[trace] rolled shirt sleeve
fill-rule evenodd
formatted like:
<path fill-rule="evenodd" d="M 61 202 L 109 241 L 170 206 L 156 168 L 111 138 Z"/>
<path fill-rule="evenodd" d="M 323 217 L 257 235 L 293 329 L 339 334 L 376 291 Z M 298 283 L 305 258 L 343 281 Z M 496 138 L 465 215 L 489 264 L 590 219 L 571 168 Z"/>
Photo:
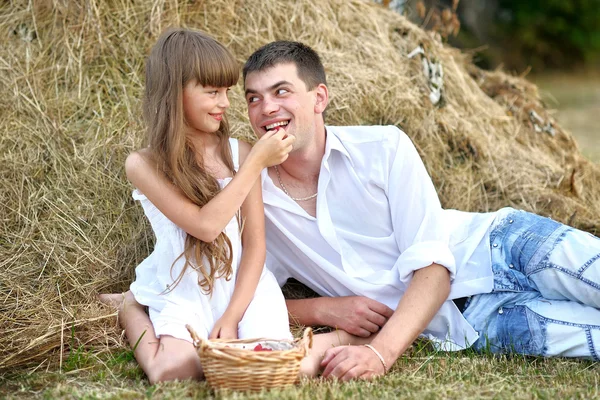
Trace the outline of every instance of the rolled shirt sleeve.
<path fill-rule="evenodd" d="M 434 263 L 444 266 L 450 273 L 451 281 L 456 277 L 456 264 L 455 259 L 449 247 L 450 233 L 443 222 L 441 204 L 430 177 L 415 147 L 406 134 L 394 127 L 398 132 L 397 143 L 390 143 L 390 147 L 397 150 L 389 174 L 387 193 L 390 204 L 392 223 L 397 244 L 401 254 L 397 260 L 397 269 L 400 281 L 406 284 L 411 280 L 414 271 L 429 266 Z M 388 140 L 393 140 L 393 136 L 388 136 Z"/>

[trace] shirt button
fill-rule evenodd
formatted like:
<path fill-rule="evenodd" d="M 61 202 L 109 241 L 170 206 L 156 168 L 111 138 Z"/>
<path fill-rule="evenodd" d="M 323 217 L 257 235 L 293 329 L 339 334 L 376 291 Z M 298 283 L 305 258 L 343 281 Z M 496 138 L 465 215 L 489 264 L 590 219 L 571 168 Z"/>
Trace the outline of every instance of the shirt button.
<path fill-rule="evenodd" d="M 495 242 L 493 245 L 494 248 L 497 248 L 498 246 L 497 242 L 496 244 Z"/>
<path fill-rule="evenodd" d="M 512 268 L 510 269 L 514 268 L 514 265 L 513 264 L 509 264 L 509 268 Z"/>
<path fill-rule="evenodd" d="M 498 312 L 499 314 L 503 314 L 503 308 L 501 308 L 503 307 L 499 308 Z"/>
<path fill-rule="evenodd" d="M 509 223 L 512 224 L 514 222 L 511 218 L 511 220 L 509 220 Z"/>

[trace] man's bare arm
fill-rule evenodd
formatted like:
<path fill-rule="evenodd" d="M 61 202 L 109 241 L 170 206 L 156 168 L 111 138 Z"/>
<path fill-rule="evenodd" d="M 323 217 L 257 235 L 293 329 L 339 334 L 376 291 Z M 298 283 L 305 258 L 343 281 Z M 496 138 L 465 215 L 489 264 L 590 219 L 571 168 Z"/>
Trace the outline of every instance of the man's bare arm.
<path fill-rule="evenodd" d="M 361 337 L 367 337 L 381 329 L 393 313 L 392 309 L 381 303 L 366 297 L 358 296 L 346 296 L 344 297 L 322 297 L 306 299 L 290 300 L 286 301 L 291 322 L 311 326 L 315 325 L 326 326 L 344 330 L 349 333 Z"/>
<path fill-rule="evenodd" d="M 413 342 L 425 329 L 448 297 L 450 290 L 450 275 L 446 268 L 437 264 L 433 264 L 425 268 L 415 271 L 412 279 L 396 310 L 377 336 L 373 340 L 371 344 L 382 356 L 386 365 L 390 367 L 410 346 Z M 332 376 L 345 380 L 356 378 L 370 378 L 384 373 L 383 365 L 373 350 L 363 346 L 343 346 L 328 350 L 322 364 L 325 368 L 323 373 L 324 377 Z"/>

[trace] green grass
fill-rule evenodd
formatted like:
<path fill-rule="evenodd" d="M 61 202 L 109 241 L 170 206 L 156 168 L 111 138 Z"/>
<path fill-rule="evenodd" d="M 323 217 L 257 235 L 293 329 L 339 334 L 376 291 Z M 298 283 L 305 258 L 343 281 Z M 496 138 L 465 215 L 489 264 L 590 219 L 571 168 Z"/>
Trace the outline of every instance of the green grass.
<path fill-rule="evenodd" d="M 6 373 L 0 377 L 0 396 L 8 399 L 31 398 L 51 399 L 59 398 L 96 399 L 168 399 L 191 398 L 238 399 L 392 399 L 400 398 L 417 399 L 541 399 L 594 398 L 600 396 L 600 363 L 582 360 L 562 359 L 550 359 L 516 356 L 477 355 L 469 351 L 457 353 L 438 353 L 422 345 L 416 347 L 412 354 L 399 360 L 388 375 L 371 382 L 357 382 L 343 383 L 318 379 L 302 381 L 299 385 L 288 389 L 257 393 L 213 392 L 205 382 L 195 382 L 187 381 L 150 385 L 134 359 L 132 350 L 122 350 L 98 355 L 92 350 L 77 349 L 63 360 L 63 371 L 38 371 L 31 373 Z"/>

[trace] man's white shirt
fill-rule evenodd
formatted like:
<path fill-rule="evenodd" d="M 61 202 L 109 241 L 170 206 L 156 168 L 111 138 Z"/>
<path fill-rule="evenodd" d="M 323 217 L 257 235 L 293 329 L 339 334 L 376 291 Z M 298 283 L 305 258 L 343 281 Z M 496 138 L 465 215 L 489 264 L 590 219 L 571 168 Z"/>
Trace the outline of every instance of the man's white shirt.
<path fill-rule="evenodd" d="M 452 283 L 449 299 L 489 292 L 493 289 L 493 275 L 490 262 L 489 229 L 496 213 L 468 213 L 455 210 L 443 210 L 432 182 L 413 144 L 405 134 L 394 126 L 373 126 L 339 127 L 328 126 L 325 152 L 320 169 L 315 219 L 274 184 L 265 170 L 262 175 L 263 195 L 266 216 L 267 266 L 275 275 L 281 286 L 291 276 L 324 296 L 366 296 L 395 309 L 416 270 L 436 263 L 448 268 Z M 459 350 L 473 344 L 478 336 L 451 300 L 447 300 L 423 333 L 442 350 Z"/>

